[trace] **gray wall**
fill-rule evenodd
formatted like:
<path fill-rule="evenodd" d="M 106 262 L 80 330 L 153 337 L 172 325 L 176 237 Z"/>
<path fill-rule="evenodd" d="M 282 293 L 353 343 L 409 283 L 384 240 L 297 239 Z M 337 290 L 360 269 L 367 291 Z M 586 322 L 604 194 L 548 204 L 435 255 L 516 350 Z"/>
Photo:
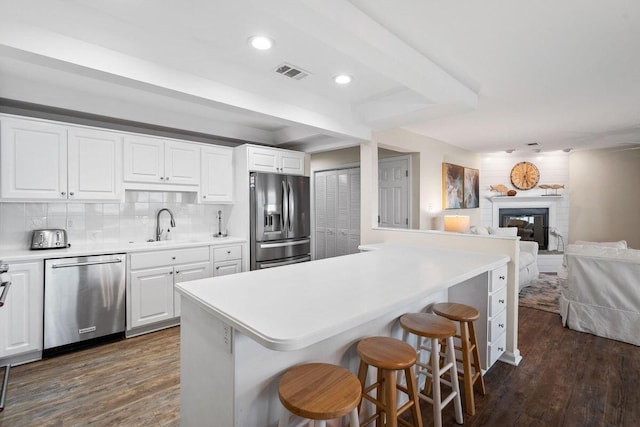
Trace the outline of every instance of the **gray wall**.
<path fill-rule="evenodd" d="M 581 240 L 600 241 L 626 240 L 631 248 L 640 249 L 640 149 L 611 149 L 573 152 L 570 157 L 569 179 L 570 183 L 570 224 L 569 241 Z"/>

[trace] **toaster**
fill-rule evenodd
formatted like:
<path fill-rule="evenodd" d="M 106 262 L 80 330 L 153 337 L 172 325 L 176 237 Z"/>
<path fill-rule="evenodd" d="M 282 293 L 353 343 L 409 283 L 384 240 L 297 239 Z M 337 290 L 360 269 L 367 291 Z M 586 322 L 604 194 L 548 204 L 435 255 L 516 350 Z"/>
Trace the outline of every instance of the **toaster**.
<path fill-rule="evenodd" d="M 31 245 L 31 249 L 46 249 L 67 248 L 68 246 L 66 229 L 40 229 L 38 230 L 33 230 Z"/>

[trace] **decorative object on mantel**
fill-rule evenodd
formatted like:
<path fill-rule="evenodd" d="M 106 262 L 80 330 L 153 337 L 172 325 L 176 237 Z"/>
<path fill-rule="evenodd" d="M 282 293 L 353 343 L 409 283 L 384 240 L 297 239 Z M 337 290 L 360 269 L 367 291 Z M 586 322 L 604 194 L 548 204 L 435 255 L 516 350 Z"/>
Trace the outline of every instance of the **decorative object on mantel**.
<path fill-rule="evenodd" d="M 507 193 L 509 189 L 505 185 L 501 184 L 497 184 L 499 185 L 490 185 L 490 191 L 496 191 L 502 193 L 501 196 L 504 196 L 506 192 Z"/>
<path fill-rule="evenodd" d="M 450 232 L 468 233 L 470 230 L 470 216 L 462 215 L 444 215 L 444 230 Z"/>
<path fill-rule="evenodd" d="M 557 190 L 562 188 L 563 189 L 566 187 L 562 184 L 539 184 L 538 187 L 545 190 L 545 192 L 544 196 L 559 196 L 558 192 Z M 554 190 L 554 194 L 548 194 L 548 189 Z"/>
<path fill-rule="evenodd" d="M 519 190 L 529 190 L 535 187 L 539 183 L 540 175 L 538 168 L 532 163 L 524 161 L 518 163 L 512 168 L 510 176 L 512 185 Z"/>
<path fill-rule="evenodd" d="M 443 209 L 454 209 L 475 208 L 479 208 L 479 170 L 475 169 L 447 163 L 442 163 L 442 185 Z"/>
<path fill-rule="evenodd" d="M 511 196 L 512 197 L 516 195 L 518 193 L 514 190 L 511 190 L 507 191 L 507 196 Z"/>

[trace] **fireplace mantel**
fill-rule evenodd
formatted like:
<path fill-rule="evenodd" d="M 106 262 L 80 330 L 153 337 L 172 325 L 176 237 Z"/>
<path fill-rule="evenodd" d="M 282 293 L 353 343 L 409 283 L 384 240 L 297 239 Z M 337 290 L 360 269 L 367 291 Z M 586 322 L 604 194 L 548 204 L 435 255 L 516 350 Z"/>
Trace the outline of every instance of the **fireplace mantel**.
<path fill-rule="evenodd" d="M 549 202 L 553 203 L 561 201 L 565 197 L 562 195 L 552 195 L 544 196 L 498 196 L 486 197 L 490 202 L 498 204 L 512 204 L 519 203 L 542 202 L 546 203 Z"/>

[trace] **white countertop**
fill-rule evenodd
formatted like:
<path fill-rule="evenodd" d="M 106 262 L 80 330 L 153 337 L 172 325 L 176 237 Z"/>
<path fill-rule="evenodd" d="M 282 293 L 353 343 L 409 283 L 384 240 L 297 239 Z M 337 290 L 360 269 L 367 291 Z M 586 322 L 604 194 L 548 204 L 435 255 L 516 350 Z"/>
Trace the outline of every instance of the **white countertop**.
<path fill-rule="evenodd" d="M 197 302 L 207 311 L 266 347 L 274 350 L 287 351 L 301 349 L 377 318 L 382 314 L 399 309 L 411 302 L 503 265 L 509 261 L 509 256 L 484 254 L 407 245 L 378 244 L 373 251 L 269 269 L 179 283 L 175 286 L 180 294 Z"/>
<path fill-rule="evenodd" d="M 127 242 L 83 244 L 79 245 L 71 244 L 70 248 L 58 249 L 36 250 L 25 249 L 7 250 L 0 251 L 0 260 L 5 262 L 38 260 L 54 258 L 72 257 L 93 255 L 123 253 L 142 252 L 193 247 L 246 243 L 246 239 L 231 237 L 227 237 L 215 238 L 204 238 L 168 240 L 157 242 Z"/>

